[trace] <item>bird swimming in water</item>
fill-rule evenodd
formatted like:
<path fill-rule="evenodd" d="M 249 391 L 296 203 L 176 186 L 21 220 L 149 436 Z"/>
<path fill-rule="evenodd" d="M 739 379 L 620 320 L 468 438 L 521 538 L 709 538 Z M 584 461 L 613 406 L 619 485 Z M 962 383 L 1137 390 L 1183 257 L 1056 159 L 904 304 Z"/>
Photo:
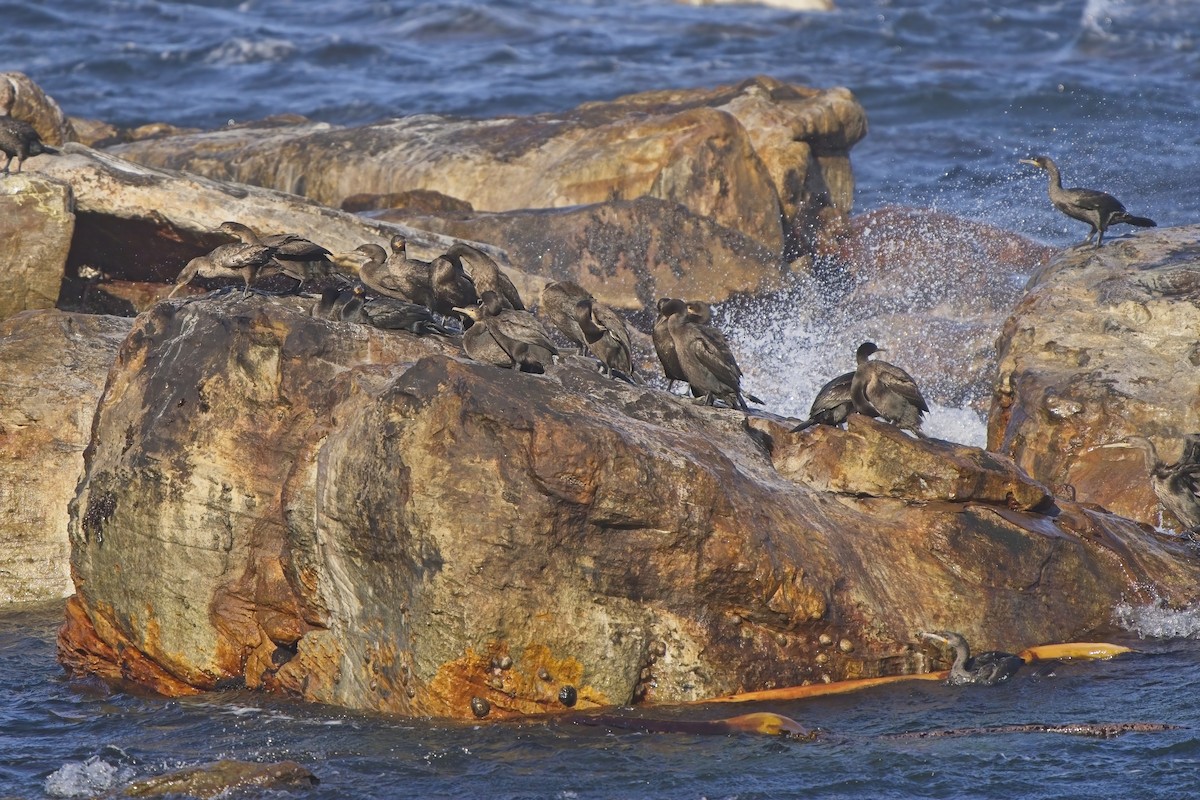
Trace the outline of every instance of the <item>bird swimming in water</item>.
<path fill-rule="evenodd" d="M 549 323 L 577 347 L 580 353 L 587 352 L 587 340 L 576 316 L 576 306 L 581 301 L 593 299 L 590 293 L 577 283 L 570 281 L 559 281 L 546 284 L 540 294 L 539 313 L 546 318 Z"/>
<path fill-rule="evenodd" d="M 545 365 L 552 363 L 552 358 L 560 353 L 536 317 L 528 312 L 505 308 L 499 294 L 485 290 L 478 306 L 456 309 L 476 322 L 464 334 L 464 351 L 475 360 L 530 372 L 544 372 Z M 506 356 L 504 364 L 500 362 L 485 335 L 493 341 Z M 476 333 L 475 328 L 483 329 Z"/>
<path fill-rule="evenodd" d="M 998 651 L 982 652 L 971 658 L 969 647 L 964 637 L 959 633 L 947 631 L 919 632 L 918 636 L 923 639 L 942 643 L 953 648 L 955 652 L 955 658 L 951 668 L 947 683 L 951 685 L 963 685 L 974 684 L 990 686 L 1007 681 L 1025 663 L 1021 657 L 1015 654 Z"/>
<path fill-rule="evenodd" d="M 217 230 L 230 236 L 245 244 L 261 245 L 273 248 L 276 265 L 282 273 L 299 282 L 296 292 L 302 291 L 306 283 L 310 280 L 328 275 L 328 267 L 332 264 L 330 251 L 297 234 L 289 233 L 261 235 L 249 226 L 235 221 L 224 221 Z M 310 265 L 321 265 L 311 269 L 305 265 Z"/>
<path fill-rule="evenodd" d="M 1190 434 L 1185 437 L 1183 452 L 1178 462 L 1168 463 L 1160 460 L 1153 442 L 1145 436 L 1128 436 L 1123 441 L 1101 446 L 1106 447 L 1140 447 L 1145 451 L 1150 469 L 1151 486 L 1160 503 L 1183 527 L 1185 532 L 1200 530 L 1200 434 Z"/>
<path fill-rule="evenodd" d="M 486 291 L 495 291 L 505 307 L 517 310 L 526 310 L 525 305 L 510 278 L 500 268 L 496 261 L 486 253 L 466 243 L 457 243 L 445 252 L 445 257 L 457 260 L 461 265 L 465 257 L 467 270 L 479 295 Z"/>
<path fill-rule="evenodd" d="M 1101 191 L 1082 188 L 1063 188 L 1059 169 L 1053 160 L 1045 155 L 1030 159 L 1019 159 L 1020 163 L 1030 164 L 1046 171 L 1049 176 L 1049 196 L 1053 205 L 1066 215 L 1091 225 L 1091 229 L 1087 239 L 1081 244 L 1089 244 L 1097 234 L 1096 248 L 1102 244 L 1103 236 L 1110 225 L 1123 223 L 1141 227 L 1157 227 L 1152 219 L 1130 215 L 1121 202 L 1111 195 Z"/>
<path fill-rule="evenodd" d="M 692 304 L 686 304 L 682 313 L 675 306 L 667 319 L 668 330 L 673 340 L 682 370 L 693 394 L 707 405 L 712 405 L 715 399 L 721 399 L 732 407 L 749 412 L 740 387 L 742 373 L 724 336 L 713 327 L 700 322 L 691 313 Z"/>
<path fill-rule="evenodd" d="M 686 314 L 686 305 L 683 300 L 674 298 L 659 298 L 656 306 L 658 315 L 653 325 L 651 339 L 668 383 L 668 392 L 672 389 L 676 381 L 686 381 L 668 325 L 670 316 L 677 313 Z"/>
<path fill-rule="evenodd" d="M 215 278 L 241 277 L 244 283 L 243 297 L 248 296 L 251 284 L 258 276 L 262 269 L 274 263 L 274 249 L 266 246 L 238 242 L 220 245 L 205 255 L 191 259 L 177 277 L 174 287 L 167 297 L 172 297 L 184 286 L 197 276 Z"/>
<path fill-rule="evenodd" d="M 613 377 L 615 371 L 627 377 L 632 383 L 638 380 L 633 369 L 630 337 L 624 320 L 612 308 L 589 297 L 577 302 L 574 311 L 575 319 L 584 335 L 588 349 L 601 363 L 606 376 Z"/>
<path fill-rule="evenodd" d="M 856 372 L 849 372 L 838 376 L 827 382 L 818 392 L 812 404 L 808 419 L 792 429 L 793 432 L 799 432 L 817 423 L 835 427 L 843 425 L 854 408 L 852 396 L 852 383 Z"/>
<path fill-rule="evenodd" d="M 7 157 L 2 173 L 10 175 L 10 167 L 14 159 L 17 159 L 16 173 L 20 173 L 25 160 L 32 156 L 43 154 L 58 155 L 60 151 L 43 143 L 38 133 L 29 123 L 6 115 L 0 116 L 0 149 Z"/>
<path fill-rule="evenodd" d="M 902 429 L 923 437 L 920 428 L 923 416 L 929 409 L 914 379 L 902 369 L 885 361 L 869 358 L 873 354 L 884 351 L 872 342 L 864 342 L 856 351 L 857 366 L 851 381 L 851 398 L 856 412 L 872 417 L 880 417 Z"/>

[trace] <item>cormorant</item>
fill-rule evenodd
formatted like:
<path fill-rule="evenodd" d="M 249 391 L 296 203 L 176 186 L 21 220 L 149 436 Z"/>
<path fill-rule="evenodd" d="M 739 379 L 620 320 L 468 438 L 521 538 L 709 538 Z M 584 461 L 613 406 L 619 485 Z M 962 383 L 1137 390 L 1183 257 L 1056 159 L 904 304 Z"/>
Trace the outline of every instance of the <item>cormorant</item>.
<path fill-rule="evenodd" d="M 630 337 L 624 320 L 612 308 L 589 297 L 577 302 L 574 311 L 575 319 L 583 333 L 589 350 L 601 363 L 606 374 L 612 378 L 614 370 L 624 374 L 632 381 L 636 380 L 633 369 Z"/>
<path fill-rule="evenodd" d="M 718 342 L 719 346 L 732 353 L 726 336 L 723 331 L 711 324 L 712 318 L 711 304 L 704 301 L 693 300 L 685 303 L 689 321 L 700 324 L 708 335 Z M 760 405 L 765 405 L 764 401 L 754 395 L 747 392 L 742 392 L 743 397 L 750 402 Z M 741 373 L 739 368 L 739 378 Z"/>
<path fill-rule="evenodd" d="M 988 651 L 971 658 L 968 644 L 961 634 L 948 631 L 922 632 L 918 634 L 920 638 L 943 643 L 955 649 L 955 658 L 947 682 L 951 685 L 976 684 L 990 686 L 1007 681 L 1025 663 L 1018 655 L 997 651 Z"/>
<path fill-rule="evenodd" d="M 368 259 L 358 267 L 358 277 L 371 291 L 379 295 L 426 306 L 432 308 L 434 301 L 426 263 L 404 258 L 403 253 L 404 247 L 402 237 L 394 237 L 401 239 L 399 258 L 390 257 L 381 246 L 373 243 L 362 244 L 355 249 Z"/>
<path fill-rule="evenodd" d="M 749 411 L 740 388 L 741 371 L 723 336 L 714 335 L 715 329 L 692 319 L 690 314 L 675 312 L 668 317 L 668 330 L 673 340 L 683 373 L 694 395 L 701 397 L 706 405 L 712 405 L 715 399 L 722 399 L 730 405 L 743 411 Z"/>
<path fill-rule="evenodd" d="M 353 289 L 336 287 L 327 287 L 323 292 L 320 300 L 313 309 L 312 316 L 333 321 L 363 322 L 361 312 L 363 304 L 362 292 L 357 287 Z"/>
<path fill-rule="evenodd" d="M 17 159 L 16 173 L 20 174 L 24 161 L 29 157 L 42 154 L 58 155 L 60 151 L 43 143 L 35 129 L 29 123 L 6 115 L 0 116 L 0 151 L 8 156 L 2 173 L 9 174 L 13 158 Z"/>
<path fill-rule="evenodd" d="M 499 295 L 492 291 L 485 291 L 478 306 L 455 309 L 476 322 L 464 334 L 464 351 L 475 360 L 530 372 L 543 372 L 546 364 L 552 363 L 552 357 L 559 354 L 539 320 L 528 312 L 505 308 Z M 488 338 L 500 348 L 506 358 L 500 360 Z"/>
<path fill-rule="evenodd" d="M 1053 160 L 1046 156 L 1038 156 L 1032 159 L 1020 159 L 1020 163 L 1030 164 L 1049 172 L 1049 196 L 1053 205 L 1066 215 L 1091 225 L 1091 229 L 1087 238 L 1082 244 L 1090 243 L 1098 232 L 1097 247 L 1102 244 L 1103 236 L 1109 225 L 1123 223 L 1141 227 L 1157 227 L 1152 219 L 1130 215 L 1120 201 L 1105 192 L 1081 188 L 1063 188 L 1059 169 Z"/>
<path fill-rule="evenodd" d="M 484 291 L 493 291 L 497 293 L 505 307 L 517 310 L 526 310 L 525 305 L 511 280 L 488 254 L 466 243 L 456 243 L 444 255 L 461 263 L 465 256 L 467 269 L 477 291 L 481 296 Z"/>
<path fill-rule="evenodd" d="M 851 396 L 855 411 L 871 417 L 880 417 L 902 429 L 908 430 L 919 436 L 923 436 L 919 429 L 924 415 L 929 409 L 915 381 L 907 372 L 885 361 L 869 359 L 872 354 L 884 351 L 872 342 L 864 342 L 856 351 L 857 366 L 851 382 Z"/>
<path fill-rule="evenodd" d="M 540 294 L 539 313 L 543 316 L 570 341 L 578 347 L 581 354 L 587 351 L 587 340 L 575 314 L 576 305 L 581 301 L 592 299 L 590 293 L 577 283 L 570 281 L 560 281 L 546 284 Z"/>
<path fill-rule="evenodd" d="M 1124 440 L 1104 447 L 1121 447 L 1140 446 L 1146 451 L 1150 467 L 1151 485 L 1158 499 L 1165 509 L 1179 521 L 1185 532 L 1200 529 L 1200 434 L 1190 434 L 1185 437 L 1183 452 L 1178 462 L 1167 463 L 1160 460 L 1153 442 L 1145 436 L 1129 436 Z"/>
<path fill-rule="evenodd" d="M 434 299 L 432 310 L 442 314 L 457 316 L 463 323 L 464 329 L 473 325 L 473 318 L 455 309 L 474 306 L 480 304 L 480 298 L 472 281 L 463 269 L 461 264 L 450 258 L 439 256 L 430 263 L 430 275 Z M 497 294 L 496 301 L 502 303 Z"/>
<path fill-rule="evenodd" d="M 847 420 L 849 415 L 854 409 L 851 386 L 856 372 L 848 372 L 833 378 L 820 389 L 813 401 L 808 419 L 791 430 L 795 432 L 799 432 L 815 424 L 822 424 L 832 426 L 842 426 Z"/>
<path fill-rule="evenodd" d="M 686 306 L 683 300 L 674 298 L 660 298 L 657 302 L 658 315 L 653 325 L 651 337 L 656 353 L 663 368 L 664 374 L 668 381 L 668 392 L 672 389 L 676 381 L 686 381 L 668 326 L 669 317 L 675 313 L 686 314 Z"/>
<path fill-rule="evenodd" d="M 276 265 L 282 273 L 299 282 L 296 291 L 301 291 L 310 279 L 322 277 L 328 273 L 328 266 L 332 264 L 330 251 L 297 234 L 289 233 L 262 235 L 247 225 L 233 221 L 225 221 L 218 227 L 218 231 L 225 233 L 246 244 L 262 245 L 274 248 Z M 317 269 L 324 270 L 324 274 L 310 271 L 305 265 L 318 263 L 326 266 Z"/>
<path fill-rule="evenodd" d="M 451 336 L 455 334 L 440 324 L 429 309 L 424 306 L 384 296 L 364 297 L 366 286 L 358 282 L 353 288 L 330 287 L 326 289 L 313 312 L 314 316 L 339 321 L 353 322 L 389 330 L 403 330 L 419 335 L 437 334 Z"/>
<path fill-rule="evenodd" d="M 251 284 L 257 277 L 263 268 L 273 263 L 275 250 L 270 247 L 238 242 L 220 245 L 208 254 L 191 259 L 177 277 L 174 287 L 167 297 L 173 297 L 177 291 L 196 277 L 241 277 L 244 283 L 243 297 L 248 296 Z"/>

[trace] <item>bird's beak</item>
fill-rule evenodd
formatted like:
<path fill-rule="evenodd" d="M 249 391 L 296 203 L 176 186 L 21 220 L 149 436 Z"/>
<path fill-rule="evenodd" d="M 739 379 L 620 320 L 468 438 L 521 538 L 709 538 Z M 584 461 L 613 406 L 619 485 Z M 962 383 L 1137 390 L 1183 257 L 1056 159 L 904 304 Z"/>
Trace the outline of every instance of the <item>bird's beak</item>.
<path fill-rule="evenodd" d="M 1019 159 L 1019 163 L 1028 164 L 1037 167 L 1041 166 L 1035 161 L 1031 159 Z"/>

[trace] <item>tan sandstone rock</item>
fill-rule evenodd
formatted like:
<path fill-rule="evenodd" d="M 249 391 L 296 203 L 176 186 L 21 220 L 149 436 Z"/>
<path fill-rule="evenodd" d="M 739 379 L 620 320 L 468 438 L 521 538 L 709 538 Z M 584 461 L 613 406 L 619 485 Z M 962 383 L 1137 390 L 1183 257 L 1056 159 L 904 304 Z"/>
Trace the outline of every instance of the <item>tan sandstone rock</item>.
<path fill-rule="evenodd" d="M 703 407 L 661 391 L 623 384 L 566 363 L 536 377 L 464 361 L 448 343 L 312 319 L 301 300 L 230 297 L 160 304 L 138 319 L 118 358 L 99 410 L 86 476 L 71 510 L 72 566 L 78 589 L 60 638 L 60 657 L 71 669 L 136 680 L 171 695 L 240 682 L 317 701 L 397 713 L 487 718 L 618 703 L 683 701 L 788 684 L 910 671 L 919 663 L 911 644 L 918 629 L 954 627 L 982 648 L 1078 638 L 1108 624 L 1114 603 L 1152 591 L 1175 603 L 1193 599 L 1200 564 L 1185 546 L 1117 517 L 1062 502 L 1039 514 L 1047 494 L 1004 459 L 937 442 L 920 442 L 874 423 L 791 434 L 790 423 Z M 928 478 L 914 483 L 911 462 Z"/>
<path fill-rule="evenodd" d="M 820 208 L 832 207 L 845 214 L 851 209 L 853 182 L 848 160 L 849 148 L 866 134 L 866 116 L 846 89 L 813 90 L 761 76 L 736 86 L 652 92 L 585 104 L 567 113 L 468 121 L 423 114 L 347 130 L 323 124 L 242 126 L 190 136 L 177 136 L 117 146 L 113 152 L 148 165 L 188 170 L 212 177 L 286 190 L 335 206 L 353 194 L 432 190 L 467 202 L 482 211 L 561 207 L 648 196 L 684 205 L 692 212 L 739 232 L 778 254 L 797 228 L 812 224 Z"/>
<path fill-rule="evenodd" d="M 1032 279 L 1028 293 L 1006 325 L 999 343 L 1000 358 L 995 401 L 989 421 L 989 448 L 1009 455 L 1035 478 L 1056 487 L 1072 486 L 1076 500 L 1097 504 L 1148 524 L 1160 524 L 1160 509 L 1149 482 L 1149 464 L 1144 451 L 1114 446 L 1129 436 L 1146 436 L 1156 444 L 1160 459 L 1171 462 L 1179 456 L 1184 435 L 1200 431 L 1200 263 L 1199 228 L 1195 226 L 1143 232 L 1132 238 L 1111 240 L 1100 248 L 1070 248 Z M 1163 511 L 1162 524 L 1178 529 L 1178 522 Z"/>
<path fill-rule="evenodd" d="M 53 308 L 58 300 L 75 224 L 74 203 L 71 188 L 67 183 L 23 172 L 0 178 L 0 320 L 27 309 Z"/>
<path fill-rule="evenodd" d="M 0 542 L 0 604 L 65 597 L 73 591 L 69 573 L 68 507 L 83 473 L 83 452 L 90 440 L 93 416 L 107 373 L 132 322 L 128 319 L 74 314 L 46 310 L 21 313 L 0 323 Z"/>

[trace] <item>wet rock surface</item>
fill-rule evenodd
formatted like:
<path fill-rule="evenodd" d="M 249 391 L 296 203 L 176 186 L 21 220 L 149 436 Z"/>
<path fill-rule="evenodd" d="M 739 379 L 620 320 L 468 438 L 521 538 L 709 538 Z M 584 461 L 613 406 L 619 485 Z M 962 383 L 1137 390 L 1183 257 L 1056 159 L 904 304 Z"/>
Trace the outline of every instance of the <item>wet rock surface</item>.
<path fill-rule="evenodd" d="M 455 343 L 315 320 L 297 300 L 228 297 L 160 304 L 140 317 L 121 351 L 99 409 L 85 480 L 71 508 L 72 567 L 78 589 L 60 639 L 60 656 L 73 669 L 139 681 L 169 694 L 241 684 L 351 707 L 474 719 L 634 702 L 675 702 L 789 684 L 912 671 L 921 659 L 910 647 L 914 630 L 953 627 L 981 647 L 1076 638 L 1107 624 L 1114 603 L 1146 589 L 1183 602 L 1195 591 L 1200 565 L 1187 548 L 1116 517 L 1063 502 L 1047 508 L 1047 493 L 1005 459 L 934 441 L 917 441 L 873 421 L 791 435 L 789 422 L 697 406 L 666 392 L 618 383 L 567 363 L 537 377 L 463 361 Z"/>
<path fill-rule="evenodd" d="M 1128 436 L 1148 437 L 1155 445 L 1159 461 L 1177 461 L 1186 435 L 1200 431 L 1200 359 L 1196 333 L 1200 326 L 1200 227 L 1160 229 L 1106 242 L 1102 248 L 1069 248 L 1031 279 L 1029 290 L 1008 321 L 998 344 L 1000 357 L 995 403 L 989 421 L 989 448 L 1010 456 L 1034 478 L 1073 494 L 1077 501 L 1095 503 L 1140 522 L 1181 530 L 1179 522 L 1161 508 L 1149 481 L 1152 462 L 1147 448 L 1123 446 Z"/>

